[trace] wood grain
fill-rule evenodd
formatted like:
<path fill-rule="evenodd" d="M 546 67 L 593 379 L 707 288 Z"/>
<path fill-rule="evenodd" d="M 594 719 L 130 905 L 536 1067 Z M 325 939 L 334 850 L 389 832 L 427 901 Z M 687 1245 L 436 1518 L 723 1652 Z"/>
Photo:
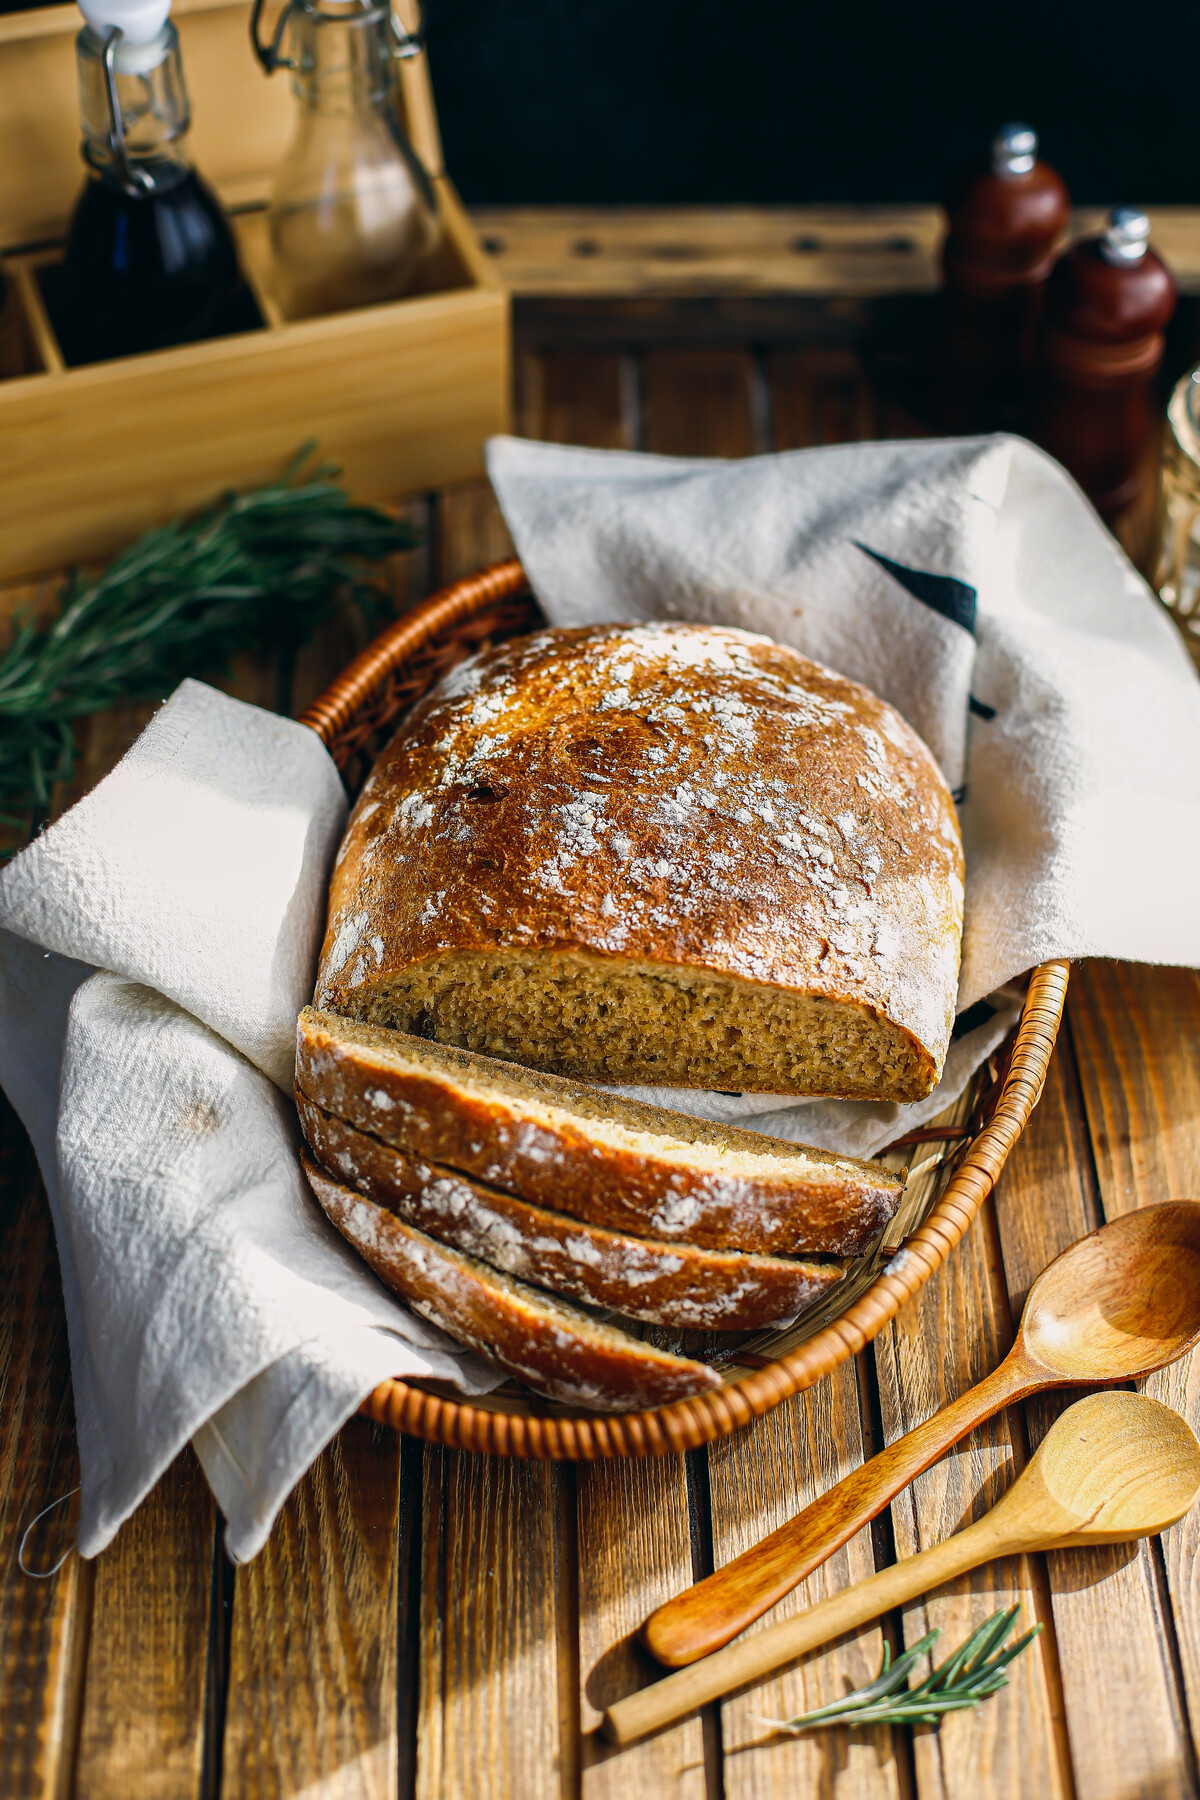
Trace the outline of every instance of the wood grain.
<path fill-rule="evenodd" d="M 518 427 L 526 434 L 547 441 L 613 449 L 638 448 L 636 369 L 633 357 L 611 352 L 549 351 L 542 353 L 528 351 L 520 358 L 518 374 Z"/>
<path fill-rule="evenodd" d="M 131 1793 L 143 1800 L 190 1800 L 199 1793 L 203 1765 L 216 1509 L 194 1454 L 188 1448 L 176 1460 L 96 1563 L 75 1789 L 89 1800 L 126 1800 Z"/>
<path fill-rule="evenodd" d="M 438 588 L 491 563 L 514 555 L 512 542 L 490 485 L 482 482 L 445 490 L 437 495 L 434 507 L 433 541 L 436 572 L 435 582 Z"/>
<path fill-rule="evenodd" d="M 582 1800 L 625 1800 L 632 1789 L 667 1800 L 704 1800 L 706 1790 L 702 1728 L 696 1717 L 619 1755 L 595 1734 L 603 1709 L 614 1700 L 643 1686 L 656 1670 L 632 1636 L 652 1608 L 694 1579 L 686 1472 L 683 1456 L 579 1465 L 578 1473 L 578 1594 L 581 1713 L 583 1732 Z"/>
<path fill-rule="evenodd" d="M 1143 1543 L 1135 1549 L 1092 1549 L 1050 1553 L 1046 1559 L 1056 1653 L 1053 1672 L 1061 1693 L 1077 1793 L 1088 1800 L 1122 1800 L 1131 1792 L 1148 1798 L 1189 1791 L 1178 1784 L 1180 1771 L 1186 1769 L 1185 1733 L 1170 1661 L 1151 1547 Z M 1015 1317 L 1034 1278 L 1051 1259 L 1102 1221 L 1073 1050 L 1065 1032 L 1054 1055 L 1043 1096 L 996 1189 L 995 1204 L 1006 1279 Z M 1025 1409 L 1032 1449 L 1075 1394 L 1070 1391 L 1028 1402 Z M 1112 1645 L 1122 1644 L 1123 1683 L 1139 1697 L 1136 1708 L 1112 1705 Z M 1043 1652 L 1050 1669 L 1050 1642 Z"/>
<path fill-rule="evenodd" d="M 1200 1197 L 1200 1071 L 1195 1054 L 1200 1040 L 1200 978 L 1195 971 L 1094 961 L 1083 965 L 1068 1016 L 1077 1052 L 1089 1133 L 1106 1217 L 1166 1199 Z M 1200 1521 L 1192 1514 L 1164 1535 L 1160 1546 L 1171 1605 L 1163 1654 L 1177 1656 L 1190 1718 L 1186 1734 L 1162 1746 L 1161 1783 L 1166 1793 L 1197 1790 L 1196 1715 L 1200 1702 L 1200 1600 L 1194 1576 L 1200 1551 Z M 1146 1383 L 1146 1391 L 1179 1411 L 1196 1430 L 1200 1425 L 1200 1356 L 1195 1352 Z"/>
<path fill-rule="evenodd" d="M 222 1764 L 222 1793 L 240 1800 L 281 1800 L 304 1793 L 330 1800 L 395 1800 L 398 1779 L 397 1698 L 398 1621 L 409 1598 L 401 1592 L 399 1551 L 400 1447 L 397 1436 L 356 1417 L 345 1427 L 287 1499 L 264 1550 L 236 1573 Z"/>
<path fill-rule="evenodd" d="M 771 397 L 773 449 L 784 450 L 870 439 L 876 435 L 875 405 L 861 357 L 852 350 L 833 347 L 825 349 L 774 350 L 767 355 L 765 369 Z"/>
<path fill-rule="evenodd" d="M 472 207 L 472 217 L 502 279 L 515 296 L 639 300 L 656 297 L 682 301 L 699 296 L 865 296 L 933 292 L 941 285 L 938 258 L 945 223 L 936 205 L 549 207 L 516 206 Z M 1188 294 L 1200 288 L 1200 214 L 1195 207 L 1149 207 L 1152 240 Z M 1072 233 L 1099 231 L 1106 208 L 1089 206 L 1073 215 Z"/>
<path fill-rule="evenodd" d="M 32 1524 L 40 1510 L 66 1495 L 79 1482 L 64 1314 L 50 1215 L 27 1138 L 5 1100 L 0 1095 L 0 1792 L 6 1800 L 36 1800 L 68 1790 L 77 1737 L 79 1691 L 91 1593 L 91 1569 L 71 1553 L 57 1575 L 35 1581 L 17 1566 L 18 1549 L 27 1525 L 31 1527 L 25 1553 L 27 1568 L 49 1570 L 72 1541 L 78 1502 L 59 1506 L 41 1523 Z"/>
<path fill-rule="evenodd" d="M 1013 1340 L 1008 1304 L 990 1201 L 954 1253 L 875 1341 L 875 1355 L 883 1429 L 889 1443 L 982 1378 L 1001 1360 Z M 1014 1666 L 1009 1687 L 975 1712 L 951 1715 L 936 1734 L 917 1733 L 913 1742 L 918 1788 L 922 1800 L 951 1799 L 982 1786 L 990 1797 L 1059 1795 L 1071 1792 L 1054 1726 L 1054 1681 L 1047 1678 L 1045 1649 L 1039 1641 Z M 966 1522 L 980 1518 L 1008 1488 L 1023 1462 L 1024 1445 L 1003 1413 L 971 1434 L 954 1452 L 921 1476 L 891 1507 L 897 1557 L 908 1556 L 939 1542 Z M 998 1608 L 1020 1601 L 1026 1628 L 1038 1614 L 1034 1568 L 1024 1555 L 984 1567 L 904 1609 L 903 1640 L 910 1644 L 936 1626 L 943 1633 L 937 1652 L 944 1656 Z"/>
<path fill-rule="evenodd" d="M 901 1794 L 900 1774 L 889 1752 L 892 1734 L 885 1728 L 850 1735 L 822 1733 L 796 1739 L 778 1738 L 763 1730 L 761 1718 L 787 1718 L 826 1704 L 876 1676 L 884 1642 L 879 1626 L 870 1626 L 844 1642 L 811 1656 L 790 1671 L 727 1701 L 721 1708 L 726 1800 L 789 1800 L 795 1795 L 836 1790 L 840 1800 L 871 1800 Z M 744 1432 L 709 1447 L 714 1565 L 719 1567 L 795 1513 L 865 1458 L 855 1366 L 848 1362 L 807 1392 L 788 1400 Z M 737 1641 L 745 1642 L 782 1619 L 799 1617 L 810 1605 L 876 1572 L 870 1528 L 866 1528 Z"/>
<path fill-rule="evenodd" d="M 642 359 L 641 393 L 642 449 L 668 455 L 743 457 L 767 449 L 767 423 L 755 360 L 746 350 L 649 350 Z"/>
<path fill-rule="evenodd" d="M 560 1663 L 558 1635 L 568 1581 L 559 1491 L 564 1473 L 551 1465 L 430 1448 L 425 1449 L 416 1800 L 477 1800 L 484 1795 L 526 1800 L 560 1800 L 573 1779 L 575 1744 L 564 1734 L 561 1683 L 574 1678 Z"/>

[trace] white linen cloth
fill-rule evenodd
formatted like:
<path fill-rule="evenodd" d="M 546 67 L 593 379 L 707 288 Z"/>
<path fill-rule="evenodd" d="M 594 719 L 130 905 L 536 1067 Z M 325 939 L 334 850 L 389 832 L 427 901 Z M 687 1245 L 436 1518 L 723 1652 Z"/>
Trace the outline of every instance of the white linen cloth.
<path fill-rule="evenodd" d="M 254 1555 L 286 1493 L 367 1391 L 388 1374 L 436 1376 L 480 1393 L 495 1377 L 388 1295 L 318 1214 L 299 1169 L 290 1092 L 294 1019 L 311 992 L 329 868 L 346 807 L 333 763 L 308 730 L 186 681 L 113 774 L 0 873 L 0 1081 L 30 1131 L 50 1196 L 63 1271 L 82 1466 L 81 1552 L 98 1553 L 190 1436 L 227 1519 L 231 1554 Z M 1198 964 L 1200 690 L 1174 629 L 1065 475 L 1018 439 L 848 446 L 726 465 L 565 450 L 498 440 L 490 449 L 494 483 L 540 598 L 554 622 L 647 617 L 701 618 L 766 631 L 873 685 L 912 719 L 960 787 L 968 872 L 961 1006 L 992 996 L 994 1010 L 952 1047 L 941 1089 L 916 1109 L 669 1092 L 667 1100 L 772 1132 L 868 1152 L 952 1099 L 1014 1015 L 1002 984 L 1046 956 L 1085 953 Z M 970 692 L 993 716 L 967 719 Z"/>
<path fill-rule="evenodd" d="M 1161 963 L 1200 965 L 1200 684 L 1178 633 L 1076 486 L 1056 463 L 1021 438 L 1000 437 L 845 445 L 730 462 L 584 450 L 499 437 L 489 444 L 488 470 L 514 541 L 547 616 L 557 625 L 658 618 L 696 620 L 760 631 L 869 686 L 897 707 L 935 752 L 958 801 L 967 865 L 960 1025 L 991 995 L 992 1014 L 952 1044 L 940 1088 L 920 1105 L 905 1108 L 655 1089 L 622 1091 L 782 1136 L 866 1155 L 947 1106 L 1010 1026 L 1016 1008 L 1001 990 L 1017 975 L 1048 957 L 1094 955 Z"/>
<path fill-rule="evenodd" d="M 190 1437 L 227 1521 L 227 1547 L 240 1560 L 258 1551 L 286 1494 L 367 1392 L 390 1374 L 440 1376 L 476 1394 L 496 1384 L 495 1374 L 391 1297 L 318 1212 L 301 1171 L 291 1090 L 296 1015 L 311 995 L 330 865 L 345 821 L 346 800 L 334 765 L 312 731 L 190 681 L 163 707 L 115 771 L 0 873 L 0 1082 L 30 1131 L 51 1202 L 64 1284 L 81 1466 L 80 1553 L 98 1554 Z"/>

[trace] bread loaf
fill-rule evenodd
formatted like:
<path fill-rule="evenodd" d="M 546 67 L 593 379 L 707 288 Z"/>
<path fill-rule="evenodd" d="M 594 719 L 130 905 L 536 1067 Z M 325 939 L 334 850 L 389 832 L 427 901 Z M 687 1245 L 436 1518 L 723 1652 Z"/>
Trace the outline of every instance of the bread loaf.
<path fill-rule="evenodd" d="M 719 1376 L 709 1366 L 656 1348 L 488 1265 L 436 1241 L 361 1194 L 328 1177 L 306 1157 L 304 1166 L 311 1188 L 327 1216 L 387 1286 L 420 1314 L 545 1396 L 567 1403 L 607 1410 L 627 1410 L 658 1405 L 721 1385 Z"/>
<path fill-rule="evenodd" d="M 354 810 L 334 874 L 316 998 L 319 1007 L 538 1068 L 591 1080 L 914 1101 L 938 1080 L 953 1020 L 962 922 L 962 853 L 952 799 L 930 753 L 903 720 L 873 694 L 761 636 L 701 625 L 655 624 L 546 631 L 498 646 L 459 666 L 419 705 L 379 760 Z"/>
<path fill-rule="evenodd" d="M 625 1100 L 565 1079 L 309 1009 L 300 1014 L 297 1031 L 296 1082 L 298 1090 L 323 1109 L 398 1150 L 454 1168 L 541 1207 L 619 1232 L 699 1246 L 785 1255 L 808 1251 L 853 1257 L 865 1251 L 892 1217 L 902 1192 L 900 1182 L 877 1166 Z"/>
<path fill-rule="evenodd" d="M 320 1109 L 297 1090 L 298 1112 L 310 1151 L 325 1170 L 436 1239 L 523 1280 L 566 1297 L 644 1321 L 697 1329 L 750 1330 L 785 1323 L 832 1289 L 844 1277 L 845 1265 L 711 1250 L 638 1238 L 596 1227 L 521 1200 L 443 1166 L 398 1151 Z"/>

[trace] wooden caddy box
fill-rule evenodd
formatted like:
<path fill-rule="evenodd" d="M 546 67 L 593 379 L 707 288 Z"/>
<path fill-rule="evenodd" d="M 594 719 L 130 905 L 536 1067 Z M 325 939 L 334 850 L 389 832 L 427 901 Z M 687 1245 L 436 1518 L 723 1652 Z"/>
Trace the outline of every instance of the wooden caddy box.
<path fill-rule="evenodd" d="M 263 207 L 292 133 L 296 103 L 285 71 L 267 80 L 251 52 L 247 0 L 174 0 L 193 115 L 189 153 L 233 215 L 246 275 L 264 325 L 256 331 L 75 369 L 65 366 L 37 281 L 38 266 L 55 259 L 85 173 L 80 156 L 73 39 L 82 22 L 74 4 L 0 18 L 0 248 L 19 308 L 25 372 L 0 380 L 0 582 L 109 555 L 146 528 L 208 502 L 225 489 L 274 480 L 305 440 L 315 439 L 358 497 L 381 500 L 476 478 L 485 437 L 507 428 L 509 400 L 509 306 L 443 168 L 425 55 L 400 65 L 403 122 L 436 184 L 445 228 L 444 242 L 413 295 L 385 304 L 289 324 L 271 294 Z"/>

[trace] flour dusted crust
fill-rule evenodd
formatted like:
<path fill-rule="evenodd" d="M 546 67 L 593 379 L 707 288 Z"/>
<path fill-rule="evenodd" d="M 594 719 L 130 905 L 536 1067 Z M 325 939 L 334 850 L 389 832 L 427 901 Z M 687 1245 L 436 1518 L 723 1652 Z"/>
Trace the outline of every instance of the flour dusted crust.
<path fill-rule="evenodd" d="M 629 1101 L 580 1083 L 306 1008 L 297 1022 L 296 1088 L 320 1107 L 395 1148 L 466 1173 L 539 1206 L 622 1233 L 713 1248 L 791 1255 L 802 1251 L 853 1257 L 868 1249 L 895 1212 L 903 1188 L 895 1177 L 873 1164 Z"/>
<path fill-rule="evenodd" d="M 584 1224 L 560 1213 L 534 1206 L 450 1169 L 398 1151 L 320 1109 L 297 1090 L 297 1107 L 306 1140 L 318 1163 L 331 1175 L 362 1192 L 420 1230 L 511 1275 L 587 1305 L 606 1308 L 643 1321 L 697 1329 L 750 1330 L 785 1323 L 827 1293 L 845 1276 L 845 1265 L 708 1250 L 641 1239 Z"/>
<path fill-rule="evenodd" d="M 407 1301 L 415 1311 L 545 1396 L 570 1404 L 615 1411 L 655 1406 L 720 1386 L 720 1377 L 709 1366 L 669 1353 L 590 1317 L 587 1313 L 445 1245 L 409 1225 L 367 1197 L 330 1178 L 305 1157 L 304 1169 L 313 1193 L 330 1220 L 388 1287 Z"/>
<path fill-rule="evenodd" d="M 915 1100 L 937 1083 L 952 1027 L 962 924 L 962 853 L 951 796 L 929 752 L 900 716 L 869 692 L 763 637 L 722 628 L 667 623 L 544 631 L 497 647 L 458 667 L 415 711 L 380 759 L 355 807 L 334 874 L 316 1004 L 553 1071 L 599 1080 Z"/>

